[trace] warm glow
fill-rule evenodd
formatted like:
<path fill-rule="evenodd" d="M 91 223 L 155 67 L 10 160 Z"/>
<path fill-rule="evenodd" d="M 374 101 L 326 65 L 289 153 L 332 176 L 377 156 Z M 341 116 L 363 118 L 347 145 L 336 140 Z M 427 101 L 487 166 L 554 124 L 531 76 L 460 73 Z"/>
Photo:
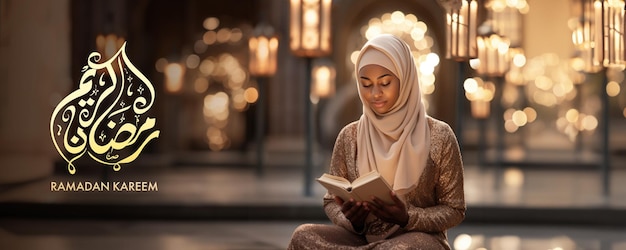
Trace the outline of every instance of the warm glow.
<path fill-rule="evenodd" d="M 516 67 L 523 67 L 526 63 L 526 58 L 524 54 L 515 54 L 513 57 L 513 62 Z"/>
<path fill-rule="evenodd" d="M 155 63 L 155 68 L 157 71 L 158 72 L 163 73 L 165 69 L 165 67 L 169 64 L 167 60 L 168 59 L 163 58 L 159 58 Z"/>
<path fill-rule="evenodd" d="M 535 121 L 537 117 L 537 113 L 534 108 L 529 107 L 527 107 L 523 109 L 523 111 L 526 115 L 527 117 L 528 123 L 531 123 Z"/>
<path fill-rule="evenodd" d="M 493 30 L 497 32 L 500 35 L 506 37 L 510 40 L 513 47 L 521 46 L 522 40 L 522 15 L 528 13 L 528 5 L 525 0 L 491 0 L 486 3 L 491 21 L 491 25 L 493 25 Z"/>
<path fill-rule="evenodd" d="M 520 188 L 523 186 L 524 180 L 524 174 L 520 169 L 516 168 L 509 168 L 505 170 L 504 175 L 504 182 L 506 186 L 514 188 Z"/>
<path fill-rule="evenodd" d="M 519 236 L 505 235 L 506 236 L 502 236 L 494 237 L 491 239 L 492 245 L 492 249 L 522 249 L 521 239 Z"/>
<path fill-rule="evenodd" d="M 249 41 L 249 50 L 250 54 L 249 61 L 249 70 L 251 75 L 258 76 L 270 76 L 275 74 L 277 66 L 277 61 L 278 39 L 275 37 L 257 36 L 259 37 L 251 37 Z"/>
<path fill-rule="evenodd" d="M 453 245 L 455 250 L 468 250 L 472 244 L 472 238 L 470 235 L 466 234 L 459 234 L 455 239 Z"/>
<path fill-rule="evenodd" d="M 475 78 L 469 78 L 464 81 L 464 88 L 466 92 L 471 93 L 476 93 L 478 90 L 478 84 Z"/>
<path fill-rule="evenodd" d="M 223 28 L 219 30 L 218 30 L 216 38 L 217 42 L 221 43 L 225 43 L 229 41 L 230 41 L 231 36 L 231 32 L 229 28 Z"/>
<path fill-rule="evenodd" d="M 319 57 L 327 55 L 331 52 L 330 42 L 331 17 L 330 19 L 331 0 L 290 0 L 290 47 L 292 52 L 298 56 L 311 57 Z"/>
<path fill-rule="evenodd" d="M 597 0 L 593 1 L 589 0 L 582 3 L 582 13 L 578 24 L 574 25 L 572 37 L 574 45 L 576 45 L 586 65 L 584 71 L 591 72 L 597 72 L 603 67 L 624 66 L 625 62 L 624 53 L 624 0 Z"/>
<path fill-rule="evenodd" d="M 480 67 L 480 59 L 471 59 L 470 61 L 469 59 L 469 64 L 471 68 L 476 70 L 476 69 Z"/>
<path fill-rule="evenodd" d="M 206 18 L 203 23 L 203 27 L 208 30 L 214 30 L 219 26 L 220 22 L 218 18 L 212 17 L 208 17 L 210 18 Z"/>
<path fill-rule="evenodd" d="M 194 90 L 198 93 L 203 93 L 208 89 L 209 85 L 209 83 L 207 79 L 203 77 L 200 77 L 196 79 L 194 83 Z"/>
<path fill-rule="evenodd" d="M 206 60 L 203 60 L 199 67 L 200 72 L 204 75 L 207 76 L 211 75 L 215 70 L 217 66 L 216 65 L 213 61 L 209 59 L 204 59 Z"/>
<path fill-rule="evenodd" d="M 464 80 L 464 86 L 466 98 L 470 101 L 472 116 L 479 119 L 484 119 L 489 117 L 490 111 L 490 101 L 493 99 L 495 91 L 495 85 L 490 82 L 484 82 L 481 78 L 476 77 L 472 78 Z"/>
<path fill-rule="evenodd" d="M 504 106 L 514 106 L 522 94 L 523 94 L 521 90 L 516 87 L 516 84 L 508 84 L 510 82 L 506 82 L 508 83 L 503 85 L 503 89 L 501 99 L 503 101 L 501 101 Z"/>
<path fill-rule="evenodd" d="M 603 21 L 602 21 L 604 32 L 603 46 L 603 64 L 605 67 L 623 65 L 625 64 L 624 52 L 624 18 L 625 4 L 623 0 L 605 0 L 602 12 Z"/>
<path fill-rule="evenodd" d="M 249 32 L 248 24 L 241 23 L 236 27 L 222 27 L 218 18 L 214 17 L 208 17 L 204 19 L 200 19 L 203 29 L 198 38 L 185 45 L 177 56 L 181 60 L 174 63 L 164 58 L 158 59 L 155 64 L 157 71 L 164 74 L 164 86 L 168 92 L 175 92 L 186 91 L 182 97 L 187 106 L 198 104 L 203 114 L 199 117 L 188 117 L 192 119 L 202 119 L 205 124 L 197 124 L 195 120 L 188 120 L 195 125 L 189 128 L 188 135 L 197 137 L 199 129 L 206 129 L 206 142 L 213 151 L 228 149 L 231 143 L 230 134 L 234 134 L 234 143 L 239 144 L 243 142 L 242 132 L 244 127 L 238 124 L 247 118 L 243 115 L 238 113 L 247 110 L 248 104 L 246 96 L 257 101 L 259 92 L 247 90 L 250 79 L 250 71 L 246 60 L 245 65 L 241 62 L 252 55 L 241 51 L 241 45 L 247 46 L 248 41 L 242 44 L 243 40 L 254 36 L 255 32 Z M 261 52 L 266 58 L 271 57 L 271 48 Z M 274 44 L 271 39 L 261 43 L 277 47 L 277 40 Z M 237 115 L 231 115 L 234 111 Z"/>
<path fill-rule="evenodd" d="M 193 69 L 197 68 L 200 62 L 200 60 L 199 56 L 195 54 L 192 54 L 188 56 L 186 60 L 186 64 L 187 68 L 192 69 Z"/>
<path fill-rule="evenodd" d="M 123 45 L 124 41 L 124 37 L 118 37 L 117 35 L 113 34 L 109 34 L 107 35 L 98 35 L 96 38 L 96 45 L 98 50 L 101 54 L 103 58 L 101 58 L 106 60 L 112 57 L 119 49 Z"/>
<path fill-rule="evenodd" d="M 474 0 L 463 0 L 458 7 L 450 6 L 446 6 L 446 33 L 447 49 L 446 58 L 451 58 L 457 60 L 465 60 L 477 57 L 476 31 L 477 27 L 478 2 Z"/>
<path fill-rule="evenodd" d="M 518 110 L 511 108 L 507 109 L 504 113 L 503 118 L 505 122 L 504 125 L 506 131 L 510 133 L 516 132 L 519 128 L 524 126 L 536 120 L 537 114 L 534 109 L 530 107 L 527 107 L 522 110 Z"/>
<path fill-rule="evenodd" d="M 170 63 L 164 68 L 166 90 L 171 93 L 179 92 L 182 88 L 183 84 L 183 79 L 185 71 L 184 67 L 180 64 L 176 63 Z"/>
<path fill-rule="evenodd" d="M 475 101 L 471 101 L 470 105 L 471 109 L 471 113 L 474 118 L 481 119 L 485 119 L 489 117 L 490 113 L 490 102 L 481 100 L 473 100 Z"/>
<path fill-rule="evenodd" d="M 512 114 L 512 120 L 515 124 L 516 125 L 520 127 L 525 126 L 528 121 L 526 114 L 522 111 L 518 110 Z"/>
<path fill-rule="evenodd" d="M 228 119 L 229 115 L 229 96 L 224 92 L 219 92 L 215 94 L 205 96 L 204 101 L 204 108 L 203 110 L 206 117 L 212 118 L 219 121 L 224 121 Z"/>
<path fill-rule="evenodd" d="M 538 76 L 535 80 L 535 86 L 540 89 L 546 91 L 552 89 L 553 85 L 552 79 L 551 79 L 546 76 Z"/>
<path fill-rule="evenodd" d="M 324 65 L 313 67 L 312 74 L 312 79 L 311 94 L 317 97 L 322 98 L 330 96 L 334 94 L 335 88 L 335 69 L 332 67 Z"/>
<path fill-rule="evenodd" d="M 620 89 L 620 84 L 614 81 L 610 81 L 607 85 L 606 87 L 606 91 L 609 96 L 614 97 L 618 95 L 619 95 L 621 89 Z"/>
<path fill-rule="evenodd" d="M 214 151 L 219 151 L 225 149 L 229 141 L 228 138 L 222 130 L 216 127 L 209 127 L 207 130 L 206 135 L 210 149 Z"/>
<path fill-rule="evenodd" d="M 513 133 L 517 131 L 520 128 L 511 120 L 506 120 L 504 126 L 505 130 L 509 133 Z"/>
<path fill-rule="evenodd" d="M 480 36 L 477 38 L 478 56 L 480 63 L 476 69 L 478 73 L 490 76 L 502 76 L 509 70 L 510 59 L 508 55 L 508 51 L 510 43 L 508 39 L 495 34 L 493 34 L 486 36 Z"/>
<path fill-rule="evenodd" d="M 592 131 L 596 129 L 598 125 L 598 120 L 594 116 L 588 115 L 582 119 L 581 124 L 582 124 L 581 128 L 585 130 Z"/>
<path fill-rule="evenodd" d="M 241 29 L 237 28 L 233 28 L 231 31 L 230 38 L 230 42 L 236 42 L 240 41 L 243 37 L 243 33 Z"/>
<path fill-rule="evenodd" d="M 573 123 L 577 122 L 579 118 L 579 114 L 578 110 L 574 109 L 570 109 L 566 112 L 565 117 L 569 123 Z"/>
<path fill-rule="evenodd" d="M 557 100 L 555 96 L 551 94 L 544 92 L 539 91 L 535 91 L 532 96 L 532 100 L 537 103 L 547 107 L 551 107 L 557 104 Z"/>
<path fill-rule="evenodd" d="M 350 60 L 352 64 L 352 65 L 356 64 L 356 61 L 359 55 L 359 52 L 361 51 L 353 51 L 350 55 Z"/>
<path fill-rule="evenodd" d="M 476 101 L 489 102 L 493 99 L 495 92 L 495 85 L 491 82 L 484 82 L 481 78 L 475 77 L 474 78 L 466 79 L 464 83 L 464 88 L 466 91 L 466 96 L 468 100 L 472 101 Z"/>
<path fill-rule="evenodd" d="M 516 110 L 514 108 L 510 108 L 506 110 L 505 109 L 503 116 L 504 120 L 511 120 L 513 116 L 513 114 Z"/>
<path fill-rule="evenodd" d="M 216 43 L 217 39 L 217 32 L 211 30 L 206 32 L 205 32 L 203 36 L 203 42 L 207 45 L 212 45 Z"/>
<path fill-rule="evenodd" d="M 254 103 L 258 100 L 259 94 L 257 89 L 252 87 L 248 88 L 247 88 L 244 93 L 244 99 L 249 103 Z"/>
<path fill-rule="evenodd" d="M 244 93 L 245 95 L 245 90 L 241 89 L 237 89 L 232 92 L 232 98 L 233 106 L 236 110 L 241 111 L 245 110 L 246 106 L 247 108 L 248 103 L 245 99 Z"/>
<path fill-rule="evenodd" d="M 585 81 L 585 75 L 575 71 L 571 66 L 573 61 L 569 60 L 565 61 L 559 59 L 557 55 L 552 53 L 545 53 L 528 61 L 527 65 L 523 69 L 524 78 L 528 81 L 529 88 L 526 92 L 530 101 L 547 107 L 551 107 L 571 101 L 579 95 L 578 91 L 575 85 Z"/>

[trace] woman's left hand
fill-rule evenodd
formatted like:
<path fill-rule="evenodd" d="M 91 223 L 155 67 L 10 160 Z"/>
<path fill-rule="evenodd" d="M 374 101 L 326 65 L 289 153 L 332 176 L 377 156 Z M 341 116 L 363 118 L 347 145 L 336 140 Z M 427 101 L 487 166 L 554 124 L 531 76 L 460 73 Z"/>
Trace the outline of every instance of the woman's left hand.
<path fill-rule="evenodd" d="M 404 228 L 408 222 L 409 216 L 404 203 L 398 198 L 396 194 L 392 190 L 391 194 L 394 204 L 389 205 L 380 199 L 376 197 L 372 197 L 372 202 L 366 203 L 371 212 L 376 216 L 382 220 L 386 222 L 397 224 Z"/>

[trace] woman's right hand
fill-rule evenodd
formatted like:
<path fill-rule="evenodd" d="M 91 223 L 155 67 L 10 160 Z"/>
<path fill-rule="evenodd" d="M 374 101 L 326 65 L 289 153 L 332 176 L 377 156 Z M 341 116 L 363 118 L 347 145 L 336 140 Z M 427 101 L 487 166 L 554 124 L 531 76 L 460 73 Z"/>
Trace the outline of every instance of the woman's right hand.
<path fill-rule="evenodd" d="M 336 196 L 334 201 L 341 206 L 341 210 L 344 215 L 351 223 L 355 231 L 359 232 L 363 230 L 365 223 L 367 217 L 370 211 L 369 210 L 364 202 L 357 202 L 352 199 L 344 202 L 341 198 Z"/>

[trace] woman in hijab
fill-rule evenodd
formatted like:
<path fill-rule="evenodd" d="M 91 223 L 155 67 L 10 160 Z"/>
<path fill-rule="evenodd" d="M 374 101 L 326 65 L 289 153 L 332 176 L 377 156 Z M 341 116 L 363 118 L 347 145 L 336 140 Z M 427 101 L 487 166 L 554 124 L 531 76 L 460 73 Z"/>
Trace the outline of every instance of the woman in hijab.
<path fill-rule="evenodd" d="M 332 154 L 329 173 L 353 181 L 361 175 L 377 170 L 393 189 L 391 195 L 396 204 L 390 205 L 375 197 L 372 202 L 359 202 L 352 200 L 343 200 L 328 192 L 324 197 L 324 210 L 334 225 L 320 224 L 305 224 L 298 227 L 292 236 L 288 249 L 450 249 L 445 230 L 460 224 L 466 213 L 463 184 L 463 165 L 455 135 L 448 124 L 427 115 L 421 100 L 417 69 L 409 47 L 400 39 L 392 35 L 380 35 L 369 41 L 363 46 L 356 62 L 356 73 L 358 93 L 363 105 L 363 114 L 360 119 L 345 126 L 338 135 Z"/>

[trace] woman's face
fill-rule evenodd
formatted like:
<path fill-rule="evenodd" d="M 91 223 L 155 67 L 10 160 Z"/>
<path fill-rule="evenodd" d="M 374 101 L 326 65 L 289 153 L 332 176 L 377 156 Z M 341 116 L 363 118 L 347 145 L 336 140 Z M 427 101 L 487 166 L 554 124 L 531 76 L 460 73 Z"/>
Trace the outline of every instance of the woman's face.
<path fill-rule="evenodd" d="M 400 83 L 398 78 L 390 71 L 384 67 L 377 65 L 370 64 L 370 65 L 363 66 L 359 72 L 359 87 L 363 100 L 378 114 L 384 114 L 388 112 L 396 102 L 399 96 Z"/>

